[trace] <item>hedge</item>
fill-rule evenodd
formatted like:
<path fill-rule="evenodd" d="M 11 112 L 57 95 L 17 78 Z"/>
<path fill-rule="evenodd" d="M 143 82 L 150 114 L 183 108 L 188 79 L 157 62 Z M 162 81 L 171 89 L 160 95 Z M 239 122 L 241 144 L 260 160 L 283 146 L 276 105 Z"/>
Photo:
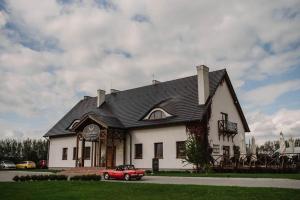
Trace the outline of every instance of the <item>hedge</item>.
<path fill-rule="evenodd" d="M 59 181 L 62 180 L 67 180 L 68 178 L 67 176 L 63 175 L 30 175 L 32 176 L 26 175 L 28 176 L 16 176 L 12 179 L 17 182 L 19 181 L 23 182 L 26 181 L 45 181 L 52 180 L 50 181 L 55 180 Z"/>
<path fill-rule="evenodd" d="M 30 175 L 32 176 L 26 175 L 28 176 L 16 176 L 12 179 L 17 182 L 32 181 L 53 181 L 68 180 L 68 177 L 64 175 Z M 99 175 L 82 175 L 80 176 L 74 176 L 70 178 L 70 180 L 75 181 L 99 181 L 101 180 L 101 176 Z"/>
<path fill-rule="evenodd" d="M 70 178 L 71 181 L 75 181 L 79 180 L 84 181 L 99 181 L 101 180 L 101 176 L 99 175 L 93 174 L 95 175 L 82 175 L 74 176 Z"/>

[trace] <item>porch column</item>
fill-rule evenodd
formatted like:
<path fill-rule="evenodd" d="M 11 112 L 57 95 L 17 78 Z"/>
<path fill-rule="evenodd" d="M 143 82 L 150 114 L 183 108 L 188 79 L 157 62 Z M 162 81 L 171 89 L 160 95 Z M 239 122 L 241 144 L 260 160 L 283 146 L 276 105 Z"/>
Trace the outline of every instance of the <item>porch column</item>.
<path fill-rule="evenodd" d="M 84 159 L 85 155 L 85 140 L 83 137 L 82 142 L 81 157 L 81 167 L 84 167 L 84 161 L 85 157 Z"/>
<path fill-rule="evenodd" d="M 112 158 L 111 165 L 112 169 L 115 165 L 114 166 L 115 162 L 114 164 L 115 160 L 115 151 L 114 136 L 114 131 L 112 134 Z"/>
<path fill-rule="evenodd" d="M 124 134 L 123 137 L 123 163 L 125 166 L 126 162 L 126 134 Z"/>
<path fill-rule="evenodd" d="M 75 163 L 76 161 L 75 166 L 76 167 L 78 167 L 78 159 L 79 145 L 79 134 L 77 135 L 76 146 L 76 152 Z"/>
<path fill-rule="evenodd" d="M 101 167 L 101 152 L 102 154 L 101 149 L 101 140 L 99 137 L 99 159 L 98 164 L 99 162 L 99 167 Z"/>
<path fill-rule="evenodd" d="M 105 143 L 105 168 L 107 168 L 107 146 L 108 140 L 107 142 L 108 138 L 108 132 L 106 129 Z"/>
<path fill-rule="evenodd" d="M 97 156 L 97 150 L 96 145 L 97 147 L 97 143 L 95 140 L 94 145 L 94 163 L 93 164 L 95 168 L 97 164 L 97 160 L 95 159 L 97 159 L 96 154 Z"/>
<path fill-rule="evenodd" d="M 93 163 L 94 153 L 94 143 L 95 142 L 91 141 L 91 167 L 93 167 Z"/>

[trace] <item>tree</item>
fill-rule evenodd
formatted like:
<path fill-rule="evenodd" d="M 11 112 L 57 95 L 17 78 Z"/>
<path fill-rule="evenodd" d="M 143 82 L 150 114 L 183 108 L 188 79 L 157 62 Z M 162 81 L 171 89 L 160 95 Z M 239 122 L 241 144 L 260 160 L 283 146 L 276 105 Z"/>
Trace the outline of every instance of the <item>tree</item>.
<path fill-rule="evenodd" d="M 186 155 L 185 162 L 191 163 L 192 164 L 196 166 L 196 171 L 198 172 L 206 166 L 209 162 L 207 156 L 207 152 L 205 148 L 205 145 L 197 140 L 197 137 L 193 136 L 195 135 L 190 134 L 186 142 Z"/>
<path fill-rule="evenodd" d="M 4 140 L 0 140 L 0 160 L 10 160 L 14 162 L 19 162 L 23 160 L 30 160 L 36 162 L 40 160 L 46 160 L 47 158 L 48 145 L 46 140 L 35 140 L 27 139 L 23 141 L 18 141 L 14 139 L 2 139 Z"/>

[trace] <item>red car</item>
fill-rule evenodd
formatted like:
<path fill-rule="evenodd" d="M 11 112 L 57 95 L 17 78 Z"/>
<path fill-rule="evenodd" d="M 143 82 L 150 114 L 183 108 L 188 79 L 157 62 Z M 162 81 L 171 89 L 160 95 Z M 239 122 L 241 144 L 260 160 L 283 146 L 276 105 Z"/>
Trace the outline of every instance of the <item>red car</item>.
<path fill-rule="evenodd" d="M 102 173 L 105 180 L 113 179 L 117 179 L 129 181 L 130 179 L 134 178 L 137 180 L 141 180 L 141 178 L 145 175 L 145 171 L 143 170 L 141 170 L 135 169 L 134 165 L 121 165 L 116 168 L 117 169 L 107 170 L 103 170 Z"/>
<path fill-rule="evenodd" d="M 47 161 L 45 160 L 40 160 L 39 163 L 39 168 L 44 169 L 48 168 L 47 167 Z"/>

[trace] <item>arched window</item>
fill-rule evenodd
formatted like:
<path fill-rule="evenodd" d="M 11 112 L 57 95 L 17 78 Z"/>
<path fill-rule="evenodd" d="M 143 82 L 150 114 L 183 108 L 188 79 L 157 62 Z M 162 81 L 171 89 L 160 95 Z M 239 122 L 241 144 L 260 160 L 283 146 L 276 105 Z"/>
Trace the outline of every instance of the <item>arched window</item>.
<path fill-rule="evenodd" d="M 165 113 L 161 112 L 163 111 L 158 110 L 153 112 L 152 112 L 150 116 L 149 117 L 150 120 L 161 119 L 166 117 Z"/>
<path fill-rule="evenodd" d="M 158 108 L 153 109 L 144 119 L 147 120 L 152 120 L 163 119 L 171 116 L 171 115 L 162 109 Z"/>

